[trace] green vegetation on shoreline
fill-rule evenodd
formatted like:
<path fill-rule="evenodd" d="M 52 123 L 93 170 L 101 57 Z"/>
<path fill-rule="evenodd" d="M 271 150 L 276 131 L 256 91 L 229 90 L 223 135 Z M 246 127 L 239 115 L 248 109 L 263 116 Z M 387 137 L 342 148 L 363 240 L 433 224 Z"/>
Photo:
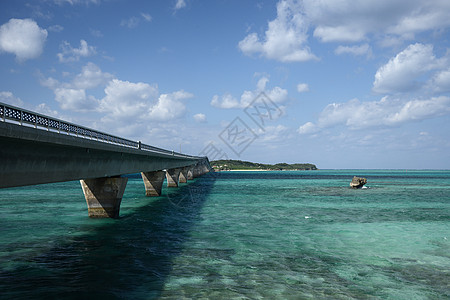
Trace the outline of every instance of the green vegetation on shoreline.
<path fill-rule="evenodd" d="M 288 163 L 267 164 L 255 163 L 246 161 L 234 160 L 217 160 L 210 162 L 211 166 L 213 167 L 215 171 L 242 170 L 317 170 L 317 168 L 314 164 L 306 163 L 286 164 Z"/>

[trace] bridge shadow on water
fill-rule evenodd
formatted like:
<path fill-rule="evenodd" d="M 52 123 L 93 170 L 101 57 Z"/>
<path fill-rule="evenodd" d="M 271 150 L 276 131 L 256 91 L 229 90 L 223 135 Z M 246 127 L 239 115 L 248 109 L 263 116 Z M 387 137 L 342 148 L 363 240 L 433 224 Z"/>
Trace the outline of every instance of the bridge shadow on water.
<path fill-rule="evenodd" d="M 215 177 L 207 174 L 176 189 L 164 189 L 161 197 L 156 198 L 148 205 L 138 208 L 130 214 L 117 220 L 89 220 L 79 227 L 81 234 L 59 244 L 51 249 L 12 271 L 0 271 L 1 286 L 0 298 L 33 299 L 155 299 L 160 296 L 173 268 L 174 260 L 182 253 L 184 244 L 188 239 L 193 226 L 201 220 L 200 212 L 214 184 Z"/>

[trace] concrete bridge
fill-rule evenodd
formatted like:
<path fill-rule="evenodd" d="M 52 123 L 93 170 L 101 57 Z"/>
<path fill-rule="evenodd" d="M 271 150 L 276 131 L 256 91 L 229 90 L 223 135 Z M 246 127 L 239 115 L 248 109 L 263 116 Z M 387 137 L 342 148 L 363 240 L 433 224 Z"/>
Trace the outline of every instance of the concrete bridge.
<path fill-rule="evenodd" d="M 0 102 L 0 188 L 13 187 L 76 180 L 80 180 L 87 204 L 89 217 L 105 217 L 118 218 L 121 200 L 124 193 L 128 178 L 122 176 L 128 174 L 141 173 L 147 196 L 159 196 L 165 179 L 168 187 L 177 187 L 180 182 L 184 182 L 212 171 L 207 157 L 192 156 L 163 149 L 118 137 L 9 105 Z"/>

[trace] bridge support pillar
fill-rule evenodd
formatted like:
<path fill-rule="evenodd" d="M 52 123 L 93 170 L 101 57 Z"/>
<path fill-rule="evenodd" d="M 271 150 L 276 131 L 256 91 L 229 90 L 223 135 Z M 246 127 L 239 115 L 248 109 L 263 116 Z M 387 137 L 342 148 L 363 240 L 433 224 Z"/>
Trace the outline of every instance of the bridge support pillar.
<path fill-rule="evenodd" d="M 107 178 L 100 178 L 81 180 L 80 181 L 87 203 L 89 217 L 96 218 L 118 218 L 119 216 L 120 205 L 124 193 L 128 178 L 113 177 L 113 178 L 105 177 Z"/>
<path fill-rule="evenodd" d="M 198 165 L 194 168 L 193 175 L 195 177 L 199 177 L 205 174 L 206 172 L 205 173 L 204 169 L 202 165 Z"/>
<path fill-rule="evenodd" d="M 176 169 L 172 169 L 166 170 L 167 186 L 170 187 L 178 187 L 179 179 L 179 175 L 181 171 L 181 168 L 174 168 Z"/>
<path fill-rule="evenodd" d="M 192 166 L 188 167 L 187 178 L 189 180 L 193 180 L 194 178 L 194 168 L 195 167 Z"/>
<path fill-rule="evenodd" d="M 195 178 L 200 176 L 199 168 L 196 164 L 196 167 L 195 165 L 193 171 L 192 174 L 193 172 L 193 177 Z"/>
<path fill-rule="evenodd" d="M 198 177 L 210 172 L 211 171 L 209 167 L 205 164 L 201 163 L 195 166 L 193 170 L 193 178 Z"/>
<path fill-rule="evenodd" d="M 187 171 L 188 173 L 188 169 L 185 167 L 186 168 L 182 168 L 180 172 L 179 179 L 179 183 L 186 183 L 188 178 Z"/>
<path fill-rule="evenodd" d="M 165 174 L 167 174 L 163 171 L 154 171 L 152 172 L 141 172 L 141 175 L 144 182 L 146 194 L 146 196 L 160 196 L 161 194 L 162 186 L 165 178 Z"/>

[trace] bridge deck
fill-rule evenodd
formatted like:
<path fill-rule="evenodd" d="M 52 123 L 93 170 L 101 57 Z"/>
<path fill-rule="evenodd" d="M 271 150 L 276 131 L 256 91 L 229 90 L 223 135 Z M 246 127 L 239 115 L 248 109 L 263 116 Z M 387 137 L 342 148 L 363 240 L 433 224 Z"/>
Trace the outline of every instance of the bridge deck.
<path fill-rule="evenodd" d="M 177 168 L 193 165 L 206 158 L 181 154 L 109 135 L 59 120 L 37 114 L 0 103 L 0 130 L 0 188 L 103 177 L 112 177 L 127 174 Z M 39 128 L 37 121 L 47 117 L 46 128 Z M 67 131 L 61 131 L 62 124 L 66 124 Z M 73 132 L 83 133 L 83 136 L 75 136 Z M 54 124 L 53 129 L 49 128 L 49 124 Z M 23 122 L 29 125 L 24 127 Z"/>

